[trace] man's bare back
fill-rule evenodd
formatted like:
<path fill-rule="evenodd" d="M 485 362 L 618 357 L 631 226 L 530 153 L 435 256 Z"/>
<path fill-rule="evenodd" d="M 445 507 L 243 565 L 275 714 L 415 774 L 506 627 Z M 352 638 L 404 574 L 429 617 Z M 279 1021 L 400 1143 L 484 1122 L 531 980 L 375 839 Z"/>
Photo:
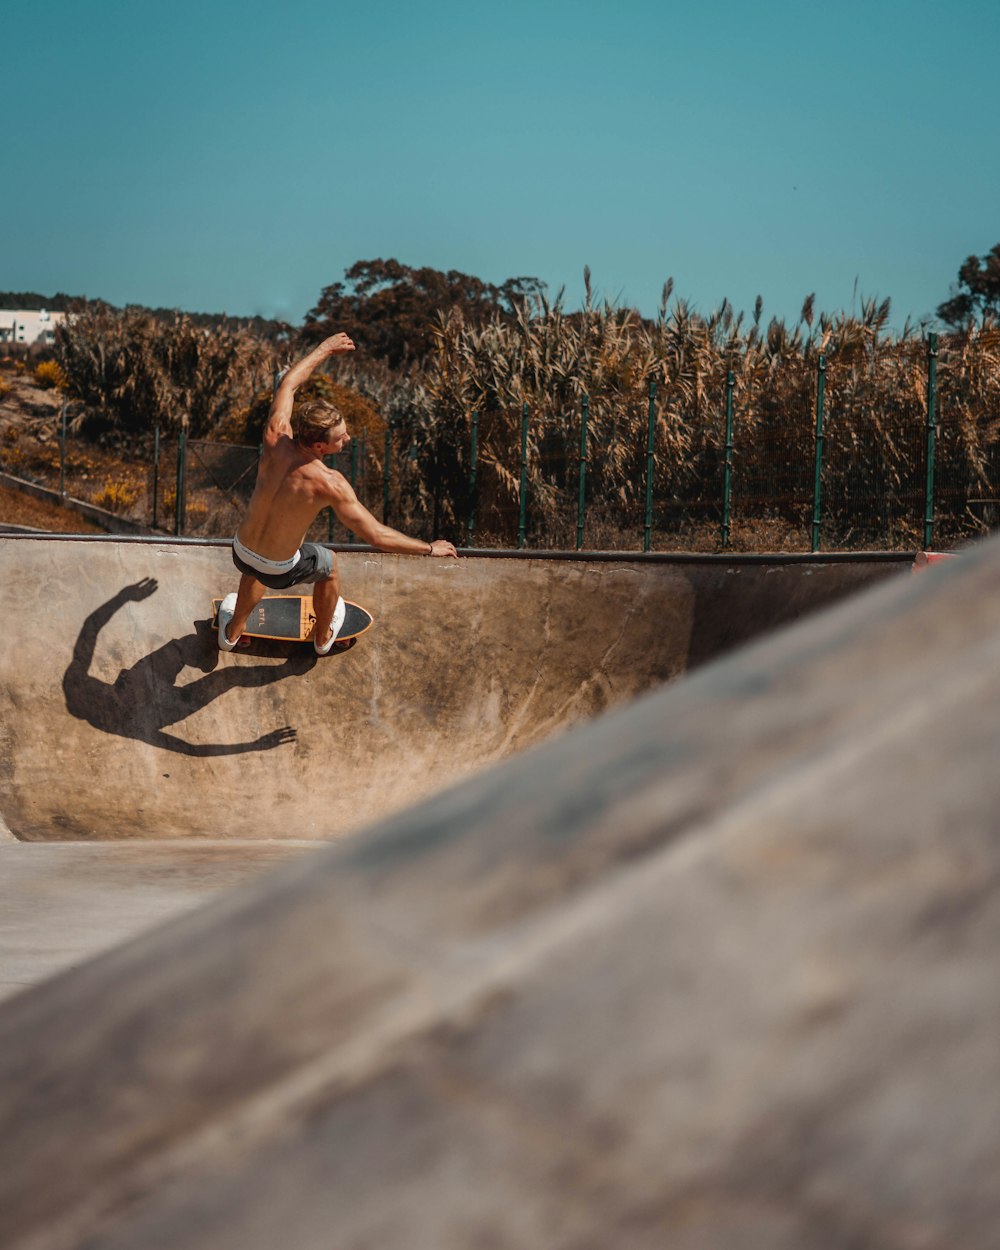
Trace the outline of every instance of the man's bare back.
<path fill-rule="evenodd" d="M 341 477 L 310 454 L 300 452 L 293 439 L 283 436 L 271 447 L 265 446 L 258 472 L 257 482 L 246 515 L 237 532 L 241 542 L 267 559 L 281 561 L 291 558 L 299 548 L 311 524 L 322 509 L 331 505 L 336 491 L 336 479 Z"/>

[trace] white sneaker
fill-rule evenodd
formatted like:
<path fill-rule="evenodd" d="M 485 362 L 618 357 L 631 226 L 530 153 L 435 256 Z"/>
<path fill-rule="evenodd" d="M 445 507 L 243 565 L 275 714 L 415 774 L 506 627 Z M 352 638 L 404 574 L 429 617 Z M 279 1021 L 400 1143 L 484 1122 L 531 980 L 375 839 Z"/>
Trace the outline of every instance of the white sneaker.
<path fill-rule="evenodd" d="M 314 648 L 317 654 L 321 656 L 328 655 L 343 625 L 346 614 L 346 605 L 342 597 L 340 597 L 335 608 L 332 621 L 332 633 L 328 642 L 322 646 L 318 643 L 314 633 Z"/>
<path fill-rule="evenodd" d="M 234 642 L 230 642 L 227 633 L 227 628 L 234 615 L 238 595 L 234 592 L 226 596 L 222 601 L 219 607 L 217 633 L 219 650 L 230 653 L 238 644 L 238 639 Z"/>

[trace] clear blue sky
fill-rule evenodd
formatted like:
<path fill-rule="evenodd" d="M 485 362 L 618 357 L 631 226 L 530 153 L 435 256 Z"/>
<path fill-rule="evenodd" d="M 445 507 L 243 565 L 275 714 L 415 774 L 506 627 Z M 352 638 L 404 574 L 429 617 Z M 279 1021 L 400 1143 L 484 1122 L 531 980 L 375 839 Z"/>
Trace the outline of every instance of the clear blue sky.
<path fill-rule="evenodd" d="M 78 292 L 112 301 L 299 319 L 354 260 L 394 256 L 405 263 L 461 270 L 497 282 L 516 275 L 536 275 L 579 305 L 585 263 L 600 295 L 654 314 L 664 279 L 703 312 L 728 297 L 739 310 L 763 295 L 765 312 L 794 319 L 807 292 L 826 310 L 851 309 L 855 294 L 893 298 L 893 324 L 929 315 L 948 293 L 962 259 L 1000 242 L 1000 6 L 996 0 L 810 3 L 541 0 L 332 3 L 193 0 L 52 0 L 0 4 L 4 122 L 0 144 L 0 289 Z"/>

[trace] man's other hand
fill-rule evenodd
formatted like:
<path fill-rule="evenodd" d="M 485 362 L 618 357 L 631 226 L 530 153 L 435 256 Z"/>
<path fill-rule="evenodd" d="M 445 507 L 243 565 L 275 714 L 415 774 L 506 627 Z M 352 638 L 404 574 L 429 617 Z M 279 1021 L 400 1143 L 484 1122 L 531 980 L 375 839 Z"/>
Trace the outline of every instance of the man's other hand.
<path fill-rule="evenodd" d="M 355 350 L 355 345 L 352 339 L 345 333 L 341 332 L 325 340 L 322 344 L 322 346 L 327 355 L 344 354 Z"/>

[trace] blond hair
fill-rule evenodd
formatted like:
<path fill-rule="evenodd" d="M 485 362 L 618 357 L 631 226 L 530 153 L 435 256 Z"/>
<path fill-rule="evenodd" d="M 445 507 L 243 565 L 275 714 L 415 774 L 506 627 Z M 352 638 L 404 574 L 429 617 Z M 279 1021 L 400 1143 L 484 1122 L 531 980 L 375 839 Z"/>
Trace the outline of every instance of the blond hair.
<path fill-rule="evenodd" d="M 333 404 L 321 399 L 310 399 L 298 407 L 293 417 L 293 427 L 298 441 L 305 446 L 328 442 L 332 431 L 346 419 Z"/>

